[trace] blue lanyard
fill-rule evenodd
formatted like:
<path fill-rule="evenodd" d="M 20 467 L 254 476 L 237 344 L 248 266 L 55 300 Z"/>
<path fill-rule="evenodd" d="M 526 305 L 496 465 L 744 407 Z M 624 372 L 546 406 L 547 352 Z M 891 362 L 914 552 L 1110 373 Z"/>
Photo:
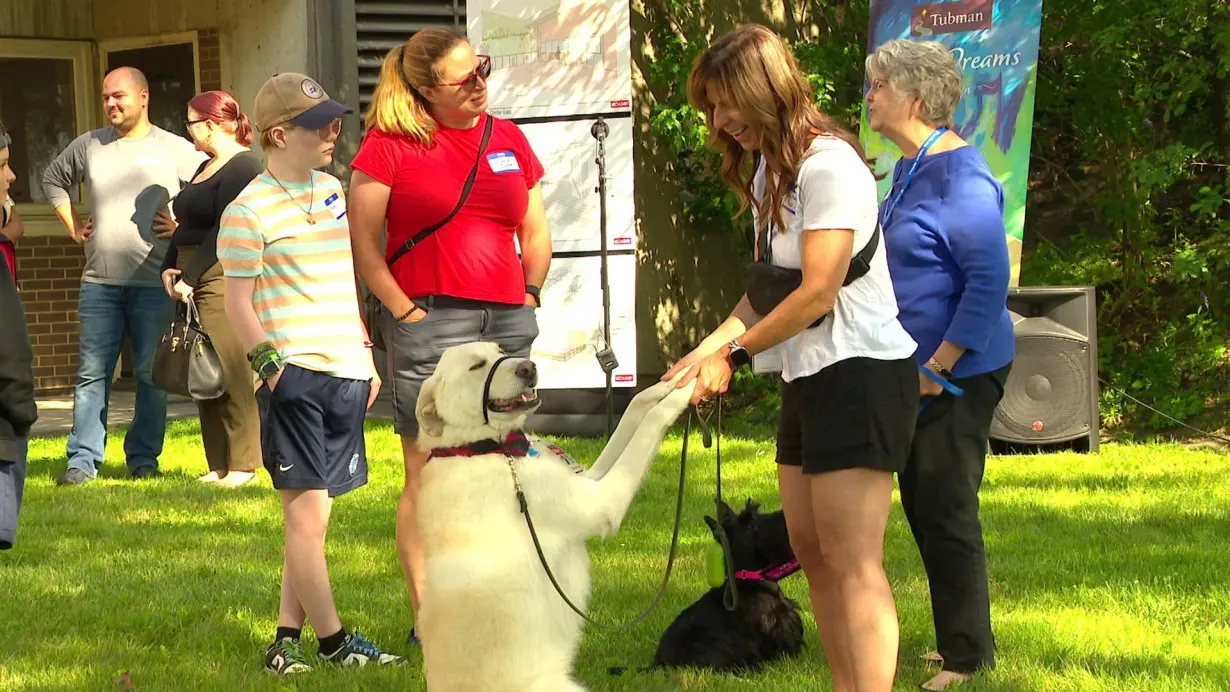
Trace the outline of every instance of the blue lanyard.
<path fill-rule="evenodd" d="M 884 209 L 881 218 L 881 226 L 887 229 L 890 217 L 906 191 L 921 161 L 927 152 L 942 135 L 948 131 L 948 127 L 940 127 L 933 132 L 924 142 L 920 148 L 903 182 L 896 195 L 884 205 Z"/>

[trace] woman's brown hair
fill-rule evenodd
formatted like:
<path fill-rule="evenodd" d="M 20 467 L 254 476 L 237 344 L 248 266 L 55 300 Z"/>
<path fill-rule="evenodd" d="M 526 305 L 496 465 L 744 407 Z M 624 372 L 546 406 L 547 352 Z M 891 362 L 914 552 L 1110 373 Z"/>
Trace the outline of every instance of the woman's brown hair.
<path fill-rule="evenodd" d="M 410 136 L 425 144 L 432 143 L 437 124 L 431 115 L 428 101 L 419 93 L 419 89 L 435 85 L 439 78 L 434 66 L 460 43 L 468 40 L 466 35 L 452 28 L 436 27 L 418 31 L 402 45 L 389 51 L 383 62 L 371 104 L 366 112 L 365 123 L 367 129 L 379 129 L 385 132 Z"/>
<path fill-rule="evenodd" d="M 691 105 L 704 113 L 709 130 L 709 145 L 723 153 L 720 176 L 740 198 L 740 215 L 752 204 L 752 182 L 755 171 L 746 165 L 748 152 L 729 134 L 714 127 L 714 105 L 710 100 L 710 90 L 725 104 L 739 111 L 744 119 L 760 133 L 759 148 L 769 171 L 776 173 L 776 184 L 770 186 L 766 176 L 766 193 L 758 208 L 758 229 L 763 230 L 771 220 L 784 232 L 782 212 L 783 204 L 796 183 L 799 171 L 815 136 L 828 135 L 843 139 L 864 159 L 863 151 L 855 135 L 816 108 L 813 89 L 802 73 L 784 41 L 770 29 L 760 25 L 749 24 L 740 26 L 719 39 L 696 59 L 688 81 L 688 95 Z"/>

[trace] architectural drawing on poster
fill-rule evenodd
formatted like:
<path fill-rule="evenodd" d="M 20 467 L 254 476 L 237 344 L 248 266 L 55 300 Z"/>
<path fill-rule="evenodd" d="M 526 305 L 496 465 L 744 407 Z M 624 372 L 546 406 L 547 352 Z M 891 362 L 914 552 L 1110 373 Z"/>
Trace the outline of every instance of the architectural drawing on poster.
<path fill-rule="evenodd" d="M 533 344 L 531 356 L 539 367 L 539 388 L 544 389 L 601 388 L 605 386 L 605 375 L 596 358 L 597 351 L 603 347 L 603 317 L 599 257 L 580 257 L 555 259 L 542 291 L 544 307 L 537 314 L 540 334 Z M 609 280 L 611 288 L 611 345 L 620 364 L 613 374 L 613 385 L 617 387 L 635 386 L 636 376 L 635 289 L 636 258 L 630 254 L 608 257 Z"/>
<path fill-rule="evenodd" d="M 631 90 L 629 4 L 624 0 L 467 0 L 468 34 L 478 53 L 492 56 L 493 71 L 489 80 L 490 106 L 493 115 L 512 118 L 545 117 L 630 110 Z"/>
<path fill-rule="evenodd" d="M 596 190 L 598 186 L 597 141 L 590 132 L 595 120 L 523 124 L 521 128 L 545 169 L 541 184 L 554 252 L 596 252 L 600 250 L 600 199 Z M 605 141 L 605 160 L 607 179 L 607 250 L 626 250 L 636 247 L 635 236 L 633 148 L 633 127 L 632 118 L 606 119 L 610 131 Z"/>

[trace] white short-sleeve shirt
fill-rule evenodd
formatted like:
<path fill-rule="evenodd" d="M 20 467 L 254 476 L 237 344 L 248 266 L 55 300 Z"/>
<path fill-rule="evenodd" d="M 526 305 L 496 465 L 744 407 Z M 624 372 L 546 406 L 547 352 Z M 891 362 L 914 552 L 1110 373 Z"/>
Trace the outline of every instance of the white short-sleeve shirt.
<path fill-rule="evenodd" d="M 898 309 L 888 269 L 883 238 L 866 275 L 839 289 L 832 313 L 817 327 L 804 330 L 758 358 L 780 357 L 782 377 L 787 382 L 816 373 L 833 364 L 856 356 L 882 360 L 897 360 L 911 357 L 918 347 L 897 319 Z M 852 254 L 857 254 L 871 239 L 877 222 L 878 206 L 875 179 L 854 148 L 843 140 L 823 135 L 813 141 L 810 152 L 800 167 L 797 182 L 783 209 L 786 232 L 778 232 L 771 222 L 765 232 L 772 232 L 772 263 L 787 268 L 801 269 L 801 245 L 804 232 L 822 232 L 826 229 L 845 229 L 854 231 Z M 754 211 L 764 195 L 766 170 L 763 158 L 753 180 Z"/>

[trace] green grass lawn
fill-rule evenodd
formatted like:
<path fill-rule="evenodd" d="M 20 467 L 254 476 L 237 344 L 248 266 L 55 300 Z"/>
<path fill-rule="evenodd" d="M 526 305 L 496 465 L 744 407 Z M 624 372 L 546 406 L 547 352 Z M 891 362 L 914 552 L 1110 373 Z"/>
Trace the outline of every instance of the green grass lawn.
<path fill-rule="evenodd" d="M 121 439 L 113 434 L 102 479 L 82 487 L 55 488 L 54 479 L 63 469 L 64 438 L 37 440 L 31 447 L 30 475 L 16 549 L 0 555 L 0 690 L 116 690 L 115 678 L 127 670 L 135 690 L 423 690 L 420 655 L 403 643 L 411 617 L 395 552 L 393 515 L 402 477 L 397 441 L 385 424 L 368 428 L 371 483 L 336 503 L 327 552 L 342 621 L 392 651 L 409 654 L 413 665 L 398 670 L 321 670 L 290 680 L 273 680 L 262 671 L 262 656 L 276 622 L 282 532 L 279 504 L 263 473 L 259 482 L 230 492 L 194 482 L 205 468 L 195 421 L 172 423 L 163 460 L 167 477 L 137 484 L 125 479 Z M 1109 446 L 1098 456 L 1007 457 L 990 460 L 983 500 L 999 668 L 963 690 L 1229 690 L 1230 686 L 1230 464 L 1225 455 L 1166 446 Z M 700 517 L 712 508 L 713 457 L 695 434 L 681 553 L 664 607 L 647 623 L 624 633 L 588 629 L 577 663 L 580 680 L 594 690 L 829 690 L 811 614 L 804 614 L 809 647 L 803 656 L 755 676 L 735 677 L 686 672 L 608 676 L 610 666 L 640 667 L 651 659 L 658 636 L 675 615 L 704 591 L 703 549 L 709 538 Z M 617 537 L 594 544 L 594 615 L 606 621 L 629 618 L 647 604 L 659 583 L 670 535 L 680 439 L 672 435 Z M 902 637 L 897 690 L 912 690 L 930 674 L 917 657 L 933 646 L 926 580 L 899 507 L 894 508 L 887 541 L 887 567 L 900 611 Z M 728 498 L 759 498 L 769 510 L 777 508 L 771 437 L 757 441 L 726 439 L 724 476 Z M 563 446 L 586 464 L 597 456 L 597 441 L 569 439 Z M 783 582 L 790 596 L 808 603 L 802 575 Z"/>

